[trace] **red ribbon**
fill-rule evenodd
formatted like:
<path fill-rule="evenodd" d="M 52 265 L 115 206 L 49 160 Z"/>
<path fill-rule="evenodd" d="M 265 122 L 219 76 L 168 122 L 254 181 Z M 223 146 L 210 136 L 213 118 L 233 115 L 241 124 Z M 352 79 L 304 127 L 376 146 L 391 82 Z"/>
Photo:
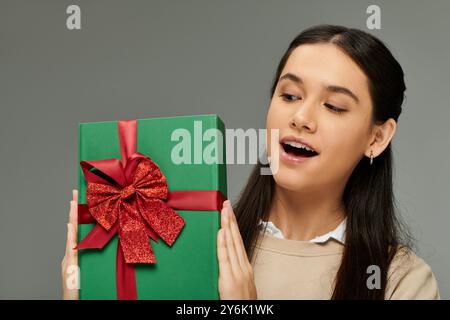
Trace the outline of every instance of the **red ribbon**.
<path fill-rule="evenodd" d="M 93 161 L 81 161 L 80 164 L 87 183 L 87 205 L 78 205 L 78 223 L 97 223 L 91 231 L 78 245 L 77 249 L 86 249 L 91 248 L 102 249 L 117 232 L 119 237 L 116 260 L 116 282 L 118 299 L 136 300 L 137 295 L 134 263 L 157 263 L 148 236 L 157 242 L 160 237 L 171 247 L 184 226 L 185 220 L 173 210 L 201 210 L 220 211 L 225 198 L 219 191 L 211 190 L 183 191 L 175 191 L 169 192 L 165 176 L 160 169 L 149 157 L 136 152 L 137 126 L 137 120 L 118 121 L 118 131 L 120 144 L 121 160 L 115 159 L 105 159 Z"/>

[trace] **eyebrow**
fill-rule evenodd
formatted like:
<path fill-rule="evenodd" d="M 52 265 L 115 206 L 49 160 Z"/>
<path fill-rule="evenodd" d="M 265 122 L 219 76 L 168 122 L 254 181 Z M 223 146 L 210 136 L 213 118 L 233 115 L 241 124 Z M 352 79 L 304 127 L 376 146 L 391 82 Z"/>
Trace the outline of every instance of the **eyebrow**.
<path fill-rule="evenodd" d="M 349 89 L 345 87 L 333 85 L 330 85 L 325 88 L 328 92 L 341 93 L 347 95 L 352 98 L 355 102 L 359 104 L 359 98 Z M 279 78 L 279 81 L 286 80 L 290 80 L 298 84 L 304 84 L 303 80 L 299 77 L 291 73 L 287 73 L 285 74 Z"/>

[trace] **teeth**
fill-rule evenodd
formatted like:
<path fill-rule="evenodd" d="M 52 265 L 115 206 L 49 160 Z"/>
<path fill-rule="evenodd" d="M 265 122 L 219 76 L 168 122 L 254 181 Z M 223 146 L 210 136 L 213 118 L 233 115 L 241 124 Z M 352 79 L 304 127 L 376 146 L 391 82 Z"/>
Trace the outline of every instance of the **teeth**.
<path fill-rule="evenodd" d="M 287 141 L 285 142 L 284 143 L 297 148 L 301 148 L 305 149 L 309 151 L 316 152 L 305 145 L 302 144 L 297 142 L 291 141 Z"/>

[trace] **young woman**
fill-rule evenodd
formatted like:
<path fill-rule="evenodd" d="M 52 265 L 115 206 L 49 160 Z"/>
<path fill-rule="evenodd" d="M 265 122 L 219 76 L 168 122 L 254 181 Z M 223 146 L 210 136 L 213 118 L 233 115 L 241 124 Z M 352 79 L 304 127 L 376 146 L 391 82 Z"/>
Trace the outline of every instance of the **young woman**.
<path fill-rule="evenodd" d="M 391 143 L 402 108 L 405 88 L 403 69 L 384 44 L 373 36 L 360 30 L 330 25 L 320 25 L 305 30 L 293 40 L 279 63 L 270 93 L 271 99 L 266 122 L 267 132 L 278 129 L 280 139 L 274 146 L 268 138 L 267 155 L 278 149 L 278 168 L 270 175 L 260 175 L 262 163 L 256 165 L 234 209 L 227 200 L 221 213 L 221 228 L 218 233 L 217 244 L 219 267 L 219 291 L 221 299 L 440 299 L 437 282 L 429 266 L 412 251 L 409 235 L 401 224 L 395 208 Z M 71 205 L 66 254 L 62 264 L 63 284 L 66 267 L 77 263 L 77 253 L 72 249 L 76 242 L 76 191 Z M 77 291 L 64 289 L 64 299 L 77 299 Z"/>

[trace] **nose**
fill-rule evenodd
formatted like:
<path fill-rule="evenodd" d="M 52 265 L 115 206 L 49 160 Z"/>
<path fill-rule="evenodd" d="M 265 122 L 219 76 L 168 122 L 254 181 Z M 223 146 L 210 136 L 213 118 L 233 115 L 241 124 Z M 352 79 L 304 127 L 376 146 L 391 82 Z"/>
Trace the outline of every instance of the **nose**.
<path fill-rule="evenodd" d="M 314 132 L 316 129 L 317 124 L 316 113 L 316 109 L 317 105 L 312 101 L 304 100 L 304 103 L 300 104 L 294 112 L 291 118 L 290 125 L 293 128 L 300 130 L 303 128 L 309 131 Z"/>

